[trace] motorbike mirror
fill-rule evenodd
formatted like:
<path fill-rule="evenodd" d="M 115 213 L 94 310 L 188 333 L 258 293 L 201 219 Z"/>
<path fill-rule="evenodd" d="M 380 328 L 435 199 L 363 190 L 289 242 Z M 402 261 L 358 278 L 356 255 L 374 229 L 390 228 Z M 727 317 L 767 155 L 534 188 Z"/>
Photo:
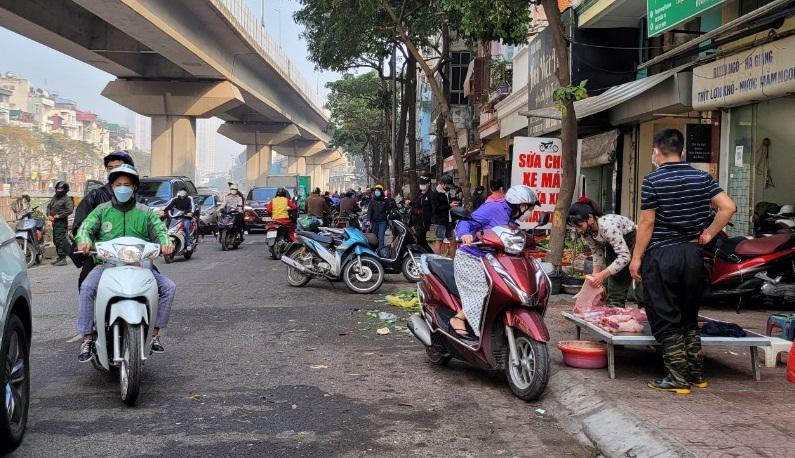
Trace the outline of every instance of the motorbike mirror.
<path fill-rule="evenodd" d="M 452 214 L 458 218 L 464 220 L 471 220 L 471 212 L 461 207 L 455 207 L 450 210 L 451 214 Z"/>
<path fill-rule="evenodd" d="M 543 226 L 547 225 L 550 222 L 551 218 L 551 213 L 549 212 L 545 212 L 540 215 L 539 219 L 538 226 Z"/>

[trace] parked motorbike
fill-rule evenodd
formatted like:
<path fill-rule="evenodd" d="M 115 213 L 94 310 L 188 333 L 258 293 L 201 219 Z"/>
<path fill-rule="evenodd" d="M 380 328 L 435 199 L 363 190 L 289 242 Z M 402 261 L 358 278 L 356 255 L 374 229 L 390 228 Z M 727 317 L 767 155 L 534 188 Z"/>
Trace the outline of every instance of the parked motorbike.
<path fill-rule="evenodd" d="M 181 255 L 187 260 L 191 258 L 195 251 L 198 245 L 198 226 L 196 218 L 191 217 L 192 222 L 191 227 L 191 243 L 189 248 L 185 242 L 185 219 L 188 219 L 181 210 L 171 209 L 168 215 L 168 233 L 175 250 L 170 254 L 164 256 L 165 263 L 172 263 L 175 257 Z"/>
<path fill-rule="evenodd" d="M 392 242 L 378 250 L 379 260 L 387 273 L 402 273 L 408 282 L 417 283 L 420 279 L 420 255 L 433 253 L 426 248 L 418 245 L 416 236 L 397 212 L 391 212 L 389 221 L 390 231 L 392 235 Z"/>
<path fill-rule="evenodd" d="M 295 240 L 294 230 L 292 230 L 292 223 L 287 224 L 274 220 L 270 220 L 267 225 L 266 242 L 272 259 L 280 259 Z"/>
<path fill-rule="evenodd" d="M 103 260 L 106 267 L 101 276 L 94 305 L 96 329 L 95 350 L 92 365 L 99 371 L 109 371 L 113 368 L 118 368 L 121 398 L 126 405 L 134 405 L 139 394 L 144 363 L 151 350 L 153 324 L 157 314 L 159 297 L 157 283 L 152 273 L 152 260 L 160 254 L 160 246 L 134 237 L 121 237 L 109 241 L 96 243 L 96 255 Z"/>
<path fill-rule="evenodd" d="M 15 225 L 16 235 L 16 239 L 21 249 L 25 255 L 27 267 L 32 267 L 33 265 L 41 263 L 45 253 L 44 246 L 44 221 L 33 217 L 33 212 L 39 208 L 34 206 L 33 208 L 23 209 L 17 213 L 17 220 Z"/>
<path fill-rule="evenodd" d="M 705 261 L 710 273 L 711 291 L 709 296 L 713 299 L 736 299 L 738 313 L 745 302 L 758 295 L 787 302 L 795 302 L 795 232 L 783 233 L 758 237 L 728 237 L 724 232 L 704 249 Z"/>
<path fill-rule="evenodd" d="M 237 249 L 242 242 L 242 230 L 236 223 L 237 216 L 241 214 L 239 210 L 225 206 L 221 211 L 217 221 L 218 235 L 218 240 L 223 251 Z"/>
<path fill-rule="evenodd" d="M 362 232 L 354 228 L 345 228 L 336 232 L 317 233 L 306 231 L 297 231 L 295 242 L 280 259 L 288 265 L 287 274 L 288 283 L 295 287 L 303 287 L 313 278 L 322 278 L 330 280 L 337 280 L 341 278 L 352 292 L 363 294 L 372 293 L 379 289 L 384 279 L 384 270 L 376 253 L 369 248 L 368 241 Z"/>
<path fill-rule="evenodd" d="M 421 279 L 418 285 L 418 296 L 422 306 L 420 313 L 411 316 L 407 324 L 409 329 L 426 348 L 426 352 L 432 364 L 445 365 L 454 357 L 480 368 L 490 370 L 504 370 L 511 390 L 519 398 L 529 401 L 539 398 L 544 391 L 550 375 L 550 363 L 547 345 L 549 333 L 543 319 L 551 290 L 551 282 L 538 260 L 523 256 L 524 250 L 532 248 L 534 242 L 532 237 L 512 226 L 499 226 L 481 232 L 478 246 L 488 254 L 481 259 L 490 287 L 482 317 L 482 323 L 470 323 L 480 328 L 480 340 L 462 337 L 450 326 L 450 320 L 462 307 L 454 276 L 452 260 L 436 255 L 422 255 L 421 260 Z M 460 208 L 455 215 L 462 219 L 468 219 L 469 213 Z M 468 325 L 469 336 L 474 336 L 473 329 Z M 541 219 L 548 219 L 549 215 L 545 214 Z"/>

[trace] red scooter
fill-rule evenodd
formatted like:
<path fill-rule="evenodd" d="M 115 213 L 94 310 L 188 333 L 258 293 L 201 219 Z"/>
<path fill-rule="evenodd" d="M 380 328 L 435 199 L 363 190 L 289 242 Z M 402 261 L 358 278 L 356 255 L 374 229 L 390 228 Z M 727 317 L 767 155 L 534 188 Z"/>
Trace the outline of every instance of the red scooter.
<path fill-rule="evenodd" d="M 488 254 L 481 259 L 490 287 L 482 317 L 482 323 L 470 323 L 480 327 L 480 339 L 462 338 L 451 327 L 450 320 L 462 307 L 455 281 L 452 260 L 437 255 L 423 255 L 421 259 L 421 279 L 418 284 L 418 296 L 422 306 L 420 313 L 412 315 L 408 321 L 409 330 L 426 346 L 426 352 L 432 364 L 445 365 L 454 357 L 486 370 L 504 370 L 512 392 L 521 399 L 529 401 L 539 398 L 544 391 L 550 375 L 550 363 L 547 345 L 549 333 L 543 319 L 551 289 L 551 282 L 538 260 L 523 256 L 523 251 L 534 246 L 533 237 L 514 227 L 501 226 L 480 232 L 478 246 Z M 550 215 L 544 213 L 540 225 L 546 224 Z M 468 217 L 468 212 L 460 211 L 455 214 L 462 218 Z M 469 335 L 474 336 L 472 329 L 468 328 Z"/>
<path fill-rule="evenodd" d="M 716 299 L 728 298 L 737 300 L 737 310 L 738 314 L 744 302 L 756 295 L 760 295 L 789 302 L 795 301 L 795 233 L 791 232 L 759 237 L 728 237 L 724 232 L 705 248 L 705 260 L 710 271 L 711 298 Z"/>

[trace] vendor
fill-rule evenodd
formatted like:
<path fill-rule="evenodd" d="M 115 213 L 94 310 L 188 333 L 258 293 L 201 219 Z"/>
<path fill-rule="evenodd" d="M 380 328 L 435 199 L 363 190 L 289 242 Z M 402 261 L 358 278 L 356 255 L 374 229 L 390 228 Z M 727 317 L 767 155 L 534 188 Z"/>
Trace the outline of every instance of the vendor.
<path fill-rule="evenodd" d="M 624 216 L 613 214 L 603 215 L 590 198 L 582 197 L 569 208 L 566 224 L 576 230 L 590 247 L 593 257 L 593 273 L 586 276 L 586 281 L 594 287 L 601 287 L 607 280 L 607 292 L 606 305 L 613 307 L 624 307 L 632 280 L 629 270 L 632 249 L 634 248 L 637 227 L 635 223 Z M 638 303 L 642 306 L 641 300 L 640 283 L 636 284 L 636 296 Z"/>

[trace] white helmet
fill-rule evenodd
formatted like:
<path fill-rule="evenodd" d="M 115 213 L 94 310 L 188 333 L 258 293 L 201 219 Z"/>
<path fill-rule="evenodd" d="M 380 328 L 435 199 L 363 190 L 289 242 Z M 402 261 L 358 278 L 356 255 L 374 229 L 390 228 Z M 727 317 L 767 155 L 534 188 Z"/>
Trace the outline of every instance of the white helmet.
<path fill-rule="evenodd" d="M 783 205 L 780 209 L 777 215 L 781 216 L 782 215 L 789 215 L 795 213 L 795 206 L 787 204 L 788 205 Z"/>
<path fill-rule="evenodd" d="M 516 205 L 523 204 L 534 206 L 538 204 L 538 200 L 534 191 L 529 187 L 522 185 L 514 185 L 509 188 L 505 195 L 505 200 L 510 204 Z"/>
<path fill-rule="evenodd" d="M 188 194 L 186 190 L 182 189 L 177 192 L 177 196 L 182 197 L 187 197 Z"/>

